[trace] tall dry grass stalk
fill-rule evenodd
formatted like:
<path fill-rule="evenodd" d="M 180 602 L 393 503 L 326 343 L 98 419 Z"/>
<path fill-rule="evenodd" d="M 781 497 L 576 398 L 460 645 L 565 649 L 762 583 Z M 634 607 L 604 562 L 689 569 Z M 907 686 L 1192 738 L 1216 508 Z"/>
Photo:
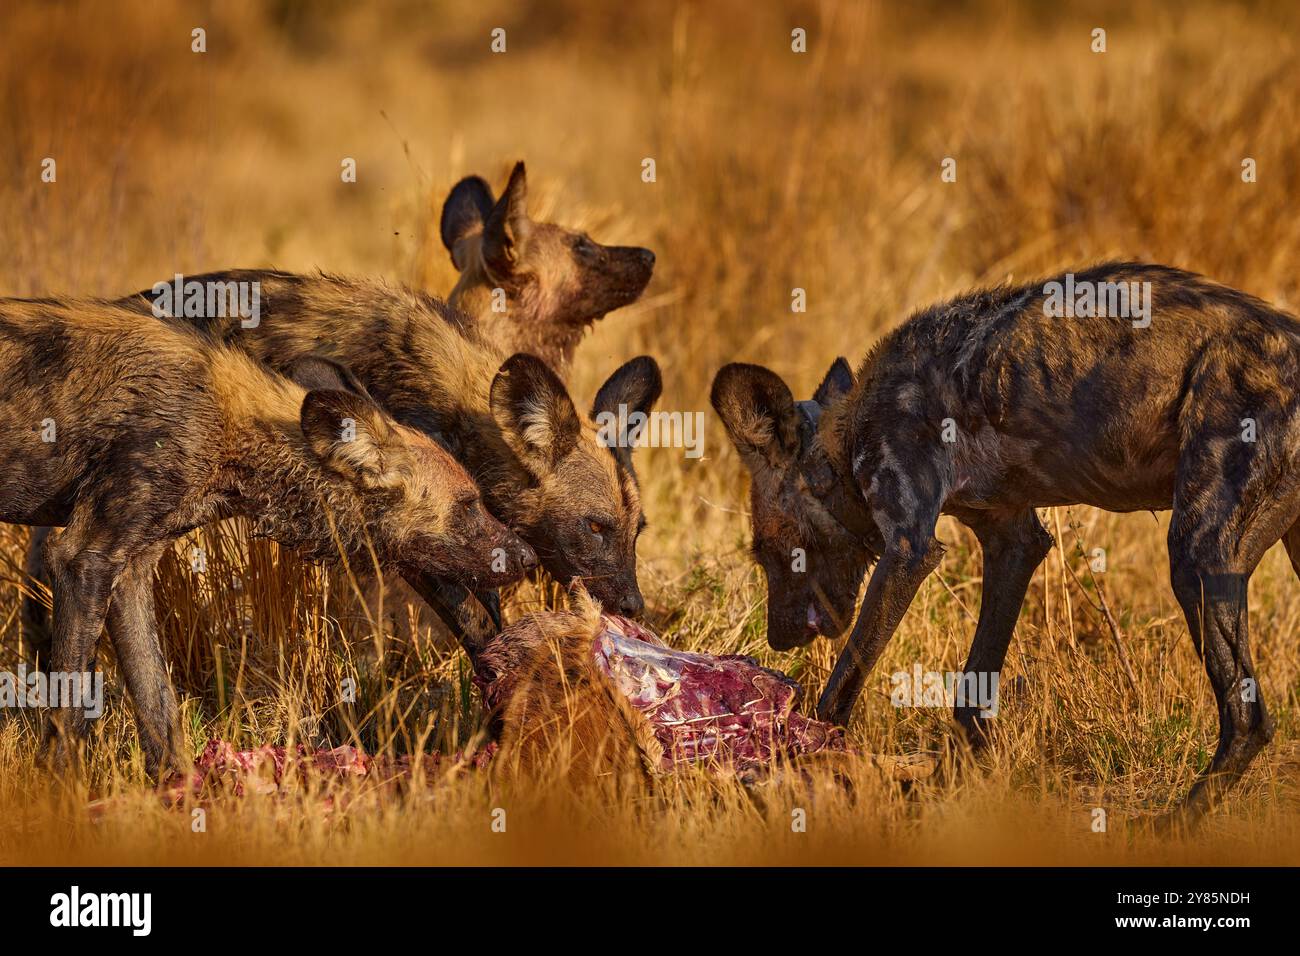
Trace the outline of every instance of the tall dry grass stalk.
<path fill-rule="evenodd" d="M 6 4 L 0 23 L 0 293 L 122 295 L 178 273 L 241 265 L 377 273 L 447 292 L 455 275 L 436 234 L 440 201 L 455 178 L 480 171 L 499 187 L 510 161 L 528 159 L 534 214 L 656 249 L 660 265 L 644 300 L 607 318 L 579 352 L 573 391 L 584 403 L 617 362 L 650 351 L 664 367 L 664 409 L 705 411 L 712 372 L 731 359 L 766 362 L 806 393 L 838 353 L 854 360 L 912 309 L 971 286 L 1124 255 L 1195 269 L 1287 307 L 1300 300 L 1300 111 L 1295 12 L 1286 4 L 1097 5 L 1079 16 L 1042 3 L 660 2 L 612 7 L 579 2 L 193 4 Z M 1167 582 L 1163 518 L 1073 508 L 1045 515 L 1060 544 L 1035 577 L 1008 660 L 995 746 L 982 773 L 953 773 L 947 711 L 890 707 L 888 674 L 913 666 L 950 671 L 962 662 L 980 600 L 980 556 L 972 535 L 946 520 L 939 535 L 951 546 L 871 678 L 850 738 L 870 751 L 945 753 L 938 775 L 904 789 L 863 763 L 848 790 L 828 778 L 745 791 L 736 781 L 687 772 L 640 793 L 562 787 L 548 779 L 510 787 L 475 773 L 389 800 L 364 792 L 328 817 L 312 793 L 215 805 L 204 834 L 148 794 L 127 705 L 104 650 L 112 696 L 84 780 L 54 782 L 33 764 L 39 727 L 30 711 L 0 714 L 0 862 L 414 863 L 727 862 L 1294 862 L 1300 841 L 1296 704 L 1300 688 L 1300 587 L 1280 551 L 1269 554 L 1251 585 L 1251 628 L 1262 688 L 1280 732 L 1225 810 L 1194 835 L 1163 842 L 1123 823 L 1182 794 L 1215 745 L 1214 703 Z M 418 609 L 363 604 L 347 575 L 329 576 L 232 524 L 200 530 L 159 568 L 160 622 L 191 741 L 355 743 L 373 751 L 453 750 L 470 740 L 481 719 L 464 660 L 436 633 L 401 623 Z M 743 471 L 710 410 L 702 461 L 668 448 L 637 452 L 650 524 L 640 549 L 651 624 L 681 648 L 750 654 L 817 689 L 839 649 L 825 642 L 786 656 L 765 648 L 763 582 L 748 560 Z M 17 668 L 25 529 L 0 527 L 0 670 Z M 510 614 L 557 599 L 530 585 L 511 596 Z M 118 809 L 92 823 L 86 801 L 107 795 Z M 507 28 L 508 53 L 488 54 L 488 30 Z M 1108 554 L 1105 574 L 1091 575 L 1085 555 L 1098 546 Z M 791 27 L 808 29 L 809 53 L 790 53 Z M 1092 27 L 1108 29 L 1108 52 L 1089 52 Z M 340 183 L 341 158 L 357 159 L 358 183 Z M 208 53 L 189 52 L 193 27 L 207 28 Z M 792 288 L 807 290 L 808 313 L 790 313 Z M 957 183 L 939 181 L 942 158 L 958 160 Z M 45 156 L 58 160 L 58 183 L 39 181 Z M 1258 161 L 1258 183 L 1241 182 L 1242 158 Z M 1092 808 L 1109 810 L 1109 831 L 1093 833 Z M 807 833 L 791 832 L 793 808 L 808 810 Z M 656 158 L 658 182 L 640 181 L 643 158 Z M 506 834 L 491 831 L 493 808 L 507 810 Z M 340 702 L 344 681 L 355 681 L 355 703 Z M 189 562 L 194 545 L 207 557 L 201 574 Z"/>

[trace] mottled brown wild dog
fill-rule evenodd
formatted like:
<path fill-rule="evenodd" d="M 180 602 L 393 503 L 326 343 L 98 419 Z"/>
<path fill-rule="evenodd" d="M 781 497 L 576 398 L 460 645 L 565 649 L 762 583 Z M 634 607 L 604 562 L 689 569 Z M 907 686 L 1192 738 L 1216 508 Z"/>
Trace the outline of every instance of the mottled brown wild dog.
<path fill-rule="evenodd" d="M 581 578 L 591 595 L 610 611 L 636 617 L 644 607 L 636 576 L 636 541 L 644 524 L 628 436 L 602 436 L 593 421 L 601 411 L 649 412 L 662 388 L 657 364 L 648 357 L 635 358 L 616 370 L 598 391 L 589 417 L 580 416 L 561 379 L 539 359 L 525 354 L 506 355 L 476 332 L 471 320 L 435 297 L 378 281 L 250 270 L 185 277 L 181 287 L 200 290 L 190 309 L 179 295 L 172 311 L 186 314 L 164 322 L 199 334 L 204 342 L 239 349 L 281 373 L 306 357 L 323 356 L 349 367 L 384 409 L 400 421 L 445 444 L 479 482 L 491 512 L 532 545 L 546 570 L 563 584 Z M 463 643 L 483 641 L 501 626 L 495 594 L 469 595 L 447 581 L 406 578 Z M 242 318 L 231 308 L 214 317 L 202 290 L 247 287 L 258 288 L 256 319 Z M 38 653 L 46 631 L 44 606 L 28 598 L 23 609 L 24 634 Z M 171 283 L 120 301 L 142 315 L 156 316 L 159 298 Z M 40 579 L 39 560 L 29 554 L 29 572 Z M 601 437 L 615 437 L 614 447 L 606 447 Z"/>
<path fill-rule="evenodd" d="M 1218 701 L 1220 732 L 1216 754 L 1183 803 L 1182 819 L 1196 819 L 1236 782 L 1274 732 L 1252 666 L 1247 636 L 1246 584 L 1265 551 L 1281 538 L 1300 574 L 1300 322 L 1259 300 L 1177 269 L 1136 263 L 1111 263 L 1047 281 L 978 291 L 917 313 L 873 347 L 855 375 L 838 359 L 811 402 L 796 402 L 780 377 L 761 367 L 733 363 L 717 373 L 711 399 L 750 473 L 754 552 L 767 576 L 769 642 L 781 649 L 844 631 L 867 566 L 876 561 L 855 626 L 819 703 L 819 716 L 842 723 L 920 584 L 944 553 L 933 532 L 940 513 L 951 514 L 974 531 L 984 551 L 984 594 L 963 680 L 1000 671 L 1029 580 L 1053 543 L 1033 509 L 1080 503 L 1116 512 L 1173 509 L 1168 539 L 1171 582 Z M 992 702 L 959 702 L 955 716 L 977 746 L 990 723 L 976 716 Z M 791 571 L 793 548 L 805 549 L 806 572 Z"/>
<path fill-rule="evenodd" d="M 649 412 L 663 388 L 657 364 L 648 355 L 632 359 L 614 372 L 598 391 L 589 416 L 580 414 L 561 379 L 541 360 L 525 353 L 508 356 L 491 341 L 477 334 L 467 317 L 433 296 L 374 280 L 243 270 L 189 278 L 203 287 L 209 282 L 259 282 L 260 316 L 252 328 L 236 317 L 184 319 L 210 342 L 237 348 L 279 371 L 308 356 L 324 357 L 349 367 L 379 404 L 400 422 L 423 431 L 447 447 L 479 483 L 490 511 L 532 546 L 548 572 L 565 585 L 578 578 L 597 601 L 610 611 L 636 617 L 645 607 L 636 576 L 636 541 L 645 523 L 627 435 L 604 436 L 594 422 L 602 411 Z M 145 292 L 126 301 L 141 311 L 152 312 L 153 295 Z"/>
<path fill-rule="evenodd" d="M 648 248 L 604 246 L 584 234 L 553 223 L 538 222 L 528 218 L 526 168 L 518 162 L 501 197 L 495 200 L 488 184 L 478 176 L 465 177 L 453 187 L 443 206 L 440 226 L 441 238 L 461 276 L 448 300 L 455 307 L 471 315 L 504 353 L 525 352 L 541 357 L 562 375 L 566 375 L 576 348 L 590 325 L 612 311 L 638 299 L 651 278 L 656 257 Z"/>
<path fill-rule="evenodd" d="M 443 447 L 386 415 L 343 367 L 312 357 L 290 363 L 296 381 L 272 373 L 236 350 L 208 345 L 196 336 L 105 302 L 0 301 L 0 457 L 0 522 L 64 526 L 47 540 L 44 556 L 55 600 L 50 670 L 57 675 L 84 675 L 105 622 L 133 700 L 148 768 L 155 774 L 176 756 L 175 703 L 155 630 L 152 571 L 163 550 L 185 532 L 221 517 L 248 516 L 258 534 L 269 536 L 313 560 L 390 565 L 416 577 L 450 578 L 470 587 L 494 587 L 518 578 L 536 561 L 528 547 L 485 511 L 475 484 Z M 51 722 L 53 754 L 60 763 L 85 727 L 85 715 L 62 700 Z"/>

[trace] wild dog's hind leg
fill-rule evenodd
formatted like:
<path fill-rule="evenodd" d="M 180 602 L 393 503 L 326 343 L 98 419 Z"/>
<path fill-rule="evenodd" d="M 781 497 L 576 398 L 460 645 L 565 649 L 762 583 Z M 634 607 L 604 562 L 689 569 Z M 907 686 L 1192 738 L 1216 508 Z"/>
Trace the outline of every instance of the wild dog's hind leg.
<path fill-rule="evenodd" d="M 1183 803 L 1183 810 L 1193 821 L 1212 808 L 1219 798 L 1236 784 L 1257 752 L 1272 738 L 1274 727 L 1262 699 L 1249 650 L 1247 618 L 1247 584 L 1263 553 L 1293 525 L 1300 507 L 1300 475 L 1284 475 L 1273 481 L 1251 475 L 1253 462 L 1207 474 L 1197 462 L 1186 469 L 1192 475 L 1180 475 L 1169 536 L 1171 584 L 1183 610 L 1194 645 L 1203 660 L 1216 697 L 1220 726 L 1218 745 L 1210 766 L 1198 779 Z M 1205 453 L 1202 460 L 1213 462 L 1213 456 Z"/>
<path fill-rule="evenodd" d="M 45 744 L 56 768 L 62 768 L 74 753 L 77 740 L 85 735 L 87 724 L 86 708 L 81 700 L 69 699 L 69 691 L 83 688 L 96 644 L 102 632 L 114 583 L 126 564 L 126 551 L 88 511 L 74 517 L 67 528 L 50 536 L 46 543 L 44 556 L 53 589 L 54 623 L 49 665 L 51 697 Z"/>
<path fill-rule="evenodd" d="M 1033 510 L 1028 509 L 1005 521 L 989 522 L 976 519 L 967 521 L 979 539 L 983 553 L 983 582 L 978 622 L 964 671 L 963 688 L 983 686 L 978 675 L 1000 672 L 1031 578 L 1052 547 L 1054 539 L 1042 526 Z M 980 716 L 988 702 L 973 702 L 959 697 L 954 713 L 956 721 L 963 729 L 972 747 L 979 750 L 986 742 L 986 720 Z"/>
<path fill-rule="evenodd" d="M 178 728 L 176 699 L 160 646 L 154 605 L 153 576 L 155 565 L 166 545 L 159 545 L 128 562 L 113 590 L 108 616 L 108 628 L 119 665 L 131 694 L 141 746 L 148 774 L 160 782 L 167 769 L 179 769 L 179 761 L 183 756 L 183 741 Z"/>
<path fill-rule="evenodd" d="M 50 608 L 33 594 L 25 593 L 22 598 L 21 611 L 21 632 L 29 657 L 43 673 L 48 671 L 52 637 L 52 624 Z M 33 527 L 27 553 L 25 571 L 30 580 L 46 586 L 50 586 L 43 559 L 44 544 L 53 530 L 47 527 Z"/>
<path fill-rule="evenodd" d="M 1295 573 L 1300 579 L 1300 520 L 1291 525 L 1282 540 Z"/>

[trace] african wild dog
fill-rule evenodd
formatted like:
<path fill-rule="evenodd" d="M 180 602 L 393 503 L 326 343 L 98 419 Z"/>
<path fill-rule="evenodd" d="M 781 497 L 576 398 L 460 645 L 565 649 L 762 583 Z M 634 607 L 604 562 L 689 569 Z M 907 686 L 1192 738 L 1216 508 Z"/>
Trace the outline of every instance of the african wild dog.
<path fill-rule="evenodd" d="M 637 300 L 651 278 L 656 257 L 648 248 L 603 246 L 585 235 L 552 223 L 535 222 L 528 217 L 525 166 L 518 162 L 500 199 L 495 201 L 488 183 L 478 176 L 465 177 L 453 187 L 443 206 L 440 226 L 441 238 L 461 276 L 448 299 L 453 306 L 471 315 L 504 353 L 526 352 L 539 356 L 565 376 L 576 348 L 590 325 L 611 311 Z"/>
<path fill-rule="evenodd" d="M 60 674 L 86 673 L 105 621 L 133 699 L 148 768 L 155 774 L 176 756 L 175 704 L 158 641 L 153 601 L 153 569 L 162 552 L 187 531 L 220 518 L 243 515 L 253 520 L 256 531 L 317 560 L 345 559 L 355 567 L 378 560 L 414 577 L 452 578 L 468 587 L 495 586 L 519 579 L 537 560 L 525 544 L 487 513 L 472 479 L 446 451 L 424 435 L 387 417 L 344 368 L 317 358 L 291 363 L 296 381 L 273 374 L 236 350 L 205 345 L 199 338 L 106 302 L 0 301 L 0 432 L 5 469 L 0 474 L 0 522 L 64 526 L 47 540 L 44 555 L 54 594 L 54 632 L 49 669 Z M 61 708 L 50 726 L 56 762 L 67 758 L 69 737 L 85 730 L 84 714 Z"/>
<path fill-rule="evenodd" d="M 563 584 L 580 578 L 591 595 L 611 612 L 637 617 L 645 606 L 637 583 L 635 544 L 644 523 L 629 443 L 606 447 L 593 420 L 601 411 L 650 411 L 662 388 L 658 366 L 649 356 L 634 358 L 615 371 L 597 392 L 589 418 L 580 415 L 560 378 L 541 359 L 520 353 L 508 356 L 478 334 L 468 318 L 431 295 L 378 281 L 264 271 L 237 271 L 193 278 L 196 282 L 261 282 L 260 322 L 253 328 L 243 328 L 238 317 L 177 320 L 200 329 L 207 341 L 241 349 L 274 369 L 283 370 L 304 357 L 321 356 L 345 364 L 392 417 L 441 441 L 478 481 L 490 511 L 532 545 L 546 570 Z M 149 292 L 126 299 L 137 310 L 152 312 Z"/>
<path fill-rule="evenodd" d="M 940 512 L 952 515 L 973 529 L 984 551 L 984 597 L 965 669 L 966 678 L 1000 670 L 1030 578 L 1053 543 L 1033 509 L 1081 503 L 1117 512 L 1173 509 L 1168 539 L 1172 585 L 1219 702 L 1220 736 L 1215 758 L 1182 804 L 1186 818 L 1197 818 L 1234 784 L 1274 731 L 1254 678 L 1247 639 L 1246 582 L 1266 550 L 1281 538 L 1300 571 L 1300 322 L 1257 299 L 1171 267 L 1112 262 L 1074 276 L 1074 287 L 1112 282 L 1150 283 L 1149 312 L 1140 322 L 1121 317 L 1057 318 L 1048 298 L 1061 287 L 1040 282 L 978 291 L 917 313 L 873 348 L 855 375 L 838 359 L 811 402 L 795 402 L 782 379 L 760 366 L 729 364 L 715 378 L 711 399 L 750 472 L 754 553 L 767 575 L 769 643 L 781 649 L 844 632 L 867 566 L 876 561 L 855 626 L 818 705 L 819 716 L 842 723 L 924 577 L 936 567 L 944 550 L 933 534 Z M 977 747 L 985 727 L 974 706 L 958 706 L 955 716 Z M 807 572 L 791 572 L 791 549 L 806 550 Z"/>
<path fill-rule="evenodd" d="M 349 366 L 384 409 L 397 419 L 445 444 L 479 482 L 490 511 L 532 545 L 546 570 L 563 584 L 579 577 L 593 596 L 611 611 L 637 617 L 645 606 L 636 579 L 635 542 L 644 524 L 630 446 L 604 447 L 592 420 L 602 411 L 650 411 L 662 388 L 657 364 L 648 357 L 635 358 L 616 370 L 599 390 L 589 419 L 579 415 L 562 381 L 538 358 L 520 353 L 508 358 L 478 334 L 468 318 L 434 297 L 379 281 L 237 269 L 231 272 L 189 277 L 205 288 L 211 283 L 260 283 L 260 316 L 254 328 L 244 328 L 239 317 L 167 319 L 168 325 L 199 332 L 205 342 L 239 348 L 275 370 L 286 371 L 302 358 L 322 356 Z M 495 594 L 480 594 L 475 602 L 458 587 L 428 579 L 411 583 L 463 643 L 485 641 L 501 625 Z M 44 643 L 46 611 L 37 599 L 27 598 L 23 606 L 24 632 L 38 654 Z M 121 299 L 121 304 L 145 315 L 154 315 L 152 291 Z M 40 578 L 39 562 L 29 554 L 29 571 Z"/>

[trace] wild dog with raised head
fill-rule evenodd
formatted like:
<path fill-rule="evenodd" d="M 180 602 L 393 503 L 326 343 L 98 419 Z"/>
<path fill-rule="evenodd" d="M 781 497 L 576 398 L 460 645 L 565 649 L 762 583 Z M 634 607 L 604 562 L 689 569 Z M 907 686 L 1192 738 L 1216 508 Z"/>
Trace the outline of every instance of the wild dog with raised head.
<path fill-rule="evenodd" d="M 621 439 L 608 448 L 593 420 L 603 411 L 650 411 L 662 388 L 658 366 L 648 355 L 632 359 L 613 373 L 597 392 L 589 417 L 580 414 L 561 379 L 541 359 L 521 353 L 509 356 L 476 332 L 468 318 L 433 296 L 374 280 L 249 270 L 193 277 L 197 282 L 260 282 L 260 320 L 255 328 L 243 328 L 238 317 L 174 320 L 198 328 L 208 341 L 240 349 L 276 370 L 285 370 L 304 357 L 325 357 L 348 367 L 388 413 L 444 444 L 478 481 L 490 511 L 534 547 L 544 568 L 564 585 L 578 578 L 594 598 L 612 612 L 636 617 L 645 607 L 637 582 L 635 545 L 644 522 L 629 443 Z M 124 300 L 140 311 L 153 311 L 149 292 Z"/>
<path fill-rule="evenodd" d="M 1118 512 L 1173 509 L 1168 539 L 1171 581 L 1218 701 L 1220 732 L 1215 758 L 1182 804 L 1186 818 L 1197 818 L 1234 784 L 1274 732 L 1254 675 L 1247 638 L 1246 583 L 1265 551 L 1281 538 L 1300 574 L 1300 322 L 1259 300 L 1176 268 L 1113 262 L 1051 281 L 981 290 L 919 312 L 873 347 L 856 374 L 839 358 L 810 402 L 796 402 L 780 377 L 758 365 L 728 364 L 715 377 L 711 399 L 750 472 L 754 553 L 768 577 L 768 642 L 781 649 L 844 632 L 868 564 L 876 562 L 852 633 L 817 707 L 821 718 L 846 723 L 861 688 L 918 589 L 944 552 L 933 531 L 940 513 L 953 515 L 973 530 L 983 547 L 985 590 L 964 676 L 1000 671 L 1031 576 L 1053 543 L 1033 509 L 1080 503 Z M 1058 308 L 1061 288 L 1114 289 L 1145 289 L 1145 313 L 1135 320 L 1104 308 L 1093 318 Z M 958 705 L 955 716 L 977 747 L 984 739 L 978 707 Z M 790 571 L 792 548 L 806 550 L 807 572 Z"/>
<path fill-rule="evenodd" d="M 525 164 L 518 162 L 500 199 L 495 199 L 488 184 L 476 175 L 456 183 L 444 203 L 440 225 L 441 238 L 461 276 L 448 299 L 453 306 L 471 315 L 503 353 L 525 352 L 539 356 L 565 376 L 576 348 L 588 328 L 607 313 L 637 300 L 651 278 L 656 257 L 648 248 L 605 246 L 585 235 L 553 223 L 536 222 L 528 217 Z"/>
<path fill-rule="evenodd" d="M 216 519 L 240 515 L 253 519 L 256 530 L 316 560 L 343 559 L 363 567 L 372 556 L 416 578 L 449 578 L 469 587 L 492 587 L 517 579 L 537 561 L 527 546 L 486 512 L 474 482 L 443 447 L 383 413 L 346 369 L 314 357 L 290 363 L 298 382 L 271 373 L 236 350 L 206 345 L 199 337 L 110 304 L 0 301 L 0 374 L 5 400 L 0 405 L 0 522 L 63 526 L 45 543 L 44 560 L 53 586 L 54 618 L 50 670 L 64 674 L 86 673 L 105 622 L 132 697 L 148 767 L 155 774 L 176 755 L 175 703 L 156 634 L 152 571 L 162 552 L 180 535 Z M 85 730 L 84 714 L 64 707 L 51 722 L 56 760 L 65 758 L 70 739 Z"/>

